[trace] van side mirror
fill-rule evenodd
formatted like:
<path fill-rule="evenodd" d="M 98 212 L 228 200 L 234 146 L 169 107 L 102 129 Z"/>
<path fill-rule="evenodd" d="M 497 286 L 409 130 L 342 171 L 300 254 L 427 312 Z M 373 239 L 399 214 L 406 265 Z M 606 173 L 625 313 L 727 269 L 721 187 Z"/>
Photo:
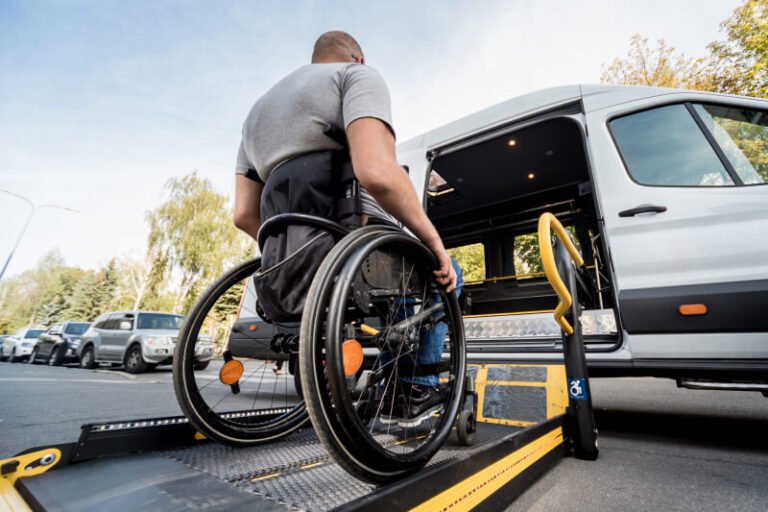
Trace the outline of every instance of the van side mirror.
<path fill-rule="evenodd" d="M 122 330 L 131 330 L 132 328 L 132 322 L 128 321 L 121 321 L 119 325 L 119 329 Z"/>

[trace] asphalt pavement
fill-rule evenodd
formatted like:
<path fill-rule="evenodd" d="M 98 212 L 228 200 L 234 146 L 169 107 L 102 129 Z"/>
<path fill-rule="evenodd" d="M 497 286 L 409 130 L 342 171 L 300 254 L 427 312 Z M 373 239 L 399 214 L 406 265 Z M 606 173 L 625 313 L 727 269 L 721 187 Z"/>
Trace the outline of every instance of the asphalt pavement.
<path fill-rule="evenodd" d="M 637 510 L 724 511 L 767 511 L 768 504 L 768 400 L 759 393 L 714 391 L 694 391 L 677 388 L 670 379 L 592 379 L 593 396 L 600 435 L 600 458 L 595 463 L 565 458 L 521 496 L 508 511 L 633 511 Z M 165 366 L 135 377 L 116 369 L 84 370 L 73 367 L 54 368 L 35 365 L 0 363 L 0 459 L 32 447 L 75 441 L 83 423 L 177 415 L 182 414 L 173 395 L 171 368 Z M 214 365 L 204 372 L 214 374 Z"/>

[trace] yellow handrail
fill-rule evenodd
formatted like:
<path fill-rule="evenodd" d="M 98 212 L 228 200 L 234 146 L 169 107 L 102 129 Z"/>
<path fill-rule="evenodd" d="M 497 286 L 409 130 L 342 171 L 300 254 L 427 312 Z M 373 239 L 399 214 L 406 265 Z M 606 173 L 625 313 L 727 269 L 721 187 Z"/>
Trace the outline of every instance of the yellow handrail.
<path fill-rule="evenodd" d="M 569 234 L 553 214 L 546 212 L 540 216 L 538 226 L 538 237 L 541 259 L 547 279 L 558 296 L 560 301 L 554 312 L 554 319 L 567 335 L 573 334 L 573 328 L 564 316 L 571 306 L 572 302 L 572 297 L 562 280 L 557 270 L 551 239 L 552 227 L 556 235 L 561 241 L 577 266 L 584 266 L 584 261 L 573 243 Z"/>

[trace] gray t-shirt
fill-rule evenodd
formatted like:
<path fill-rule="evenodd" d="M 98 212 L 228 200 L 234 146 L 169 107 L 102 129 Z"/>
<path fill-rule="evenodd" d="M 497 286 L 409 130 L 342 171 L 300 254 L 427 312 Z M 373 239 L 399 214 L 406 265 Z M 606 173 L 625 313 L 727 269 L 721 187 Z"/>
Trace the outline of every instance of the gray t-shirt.
<path fill-rule="evenodd" d="M 273 170 L 284 162 L 309 152 L 341 149 L 340 145 L 324 133 L 331 126 L 345 129 L 356 119 L 368 117 L 381 119 L 392 131 L 390 99 L 386 84 L 378 72 L 369 66 L 350 63 L 329 63 L 325 64 L 309 64 L 301 67 L 278 82 L 254 104 L 245 121 L 237 160 L 236 173 L 253 177 L 255 172 L 260 180 L 265 182 Z M 381 218 L 392 219 L 363 188 L 361 194 L 363 213 Z"/>

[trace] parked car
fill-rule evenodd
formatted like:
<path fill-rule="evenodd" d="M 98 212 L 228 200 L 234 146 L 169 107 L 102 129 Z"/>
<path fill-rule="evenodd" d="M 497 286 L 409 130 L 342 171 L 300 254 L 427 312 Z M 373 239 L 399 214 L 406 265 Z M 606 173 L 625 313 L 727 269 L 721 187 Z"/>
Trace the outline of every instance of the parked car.
<path fill-rule="evenodd" d="M 56 324 L 40 335 L 39 339 L 30 356 L 28 362 L 32 364 L 39 362 L 43 362 L 52 366 L 58 366 L 66 362 L 78 362 L 77 349 L 81 342 L 82 336 L 87 330 L 91 324 L 87 322 L 80 322 L 66 321 Z"/>
<path fill-rule="evenodd" d="M 129 373 L 139 373 L 152 369 L 158 365 L 171 364 L 179 330 L 185 318 L 180 315 L 158 312 L 130 311 L 105 313 L 99 316 L 84 334 L 77 352 L 81 367 L 89 369 L 100 363 L 122 364 Z M 202 343 L 197 343 L 197 370 L 207 367 L 214 352 L 214 344 L 201 339 Z"/>
<path fill-rule="evenodd" d="M 12 363 L 25 359 L 31 354 L 39 336 L 45 331 L 41 328 L 24 328 L 7 337 L 0 346 L 0 360 L 7 360 Z"/>

